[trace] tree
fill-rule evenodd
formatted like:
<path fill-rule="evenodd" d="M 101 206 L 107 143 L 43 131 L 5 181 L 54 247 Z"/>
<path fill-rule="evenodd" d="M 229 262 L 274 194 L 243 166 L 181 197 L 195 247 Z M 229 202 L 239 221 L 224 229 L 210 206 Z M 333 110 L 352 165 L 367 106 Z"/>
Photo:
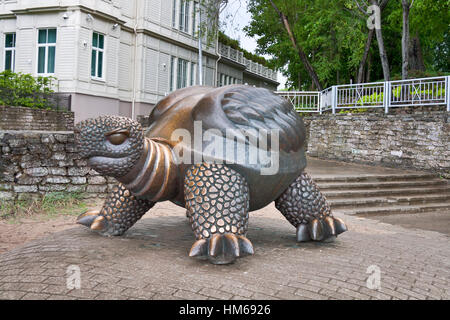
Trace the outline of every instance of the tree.
<path fill-rule="evenodd" d="M 370 47 L 373 36 L 373 33 L 375 33 L 377 40 L 379 49 L 379 53 L 383 71 L 385 81 L 390 81 L 390 73 L 389 64 L 381 28 L 381 14 L 383 10 L 386 6 L 390 0 L 369 0 L 369 2 L 365 0 L 354 0 L 359 10 L 365 15 L 370 17 L 368 18 L 375 19 L 375 23 L 372 23 L 369 34 L 365 49 L 367 50 L 363 56 L 363 60 L 367 59 L 368 51 Z M 371 9 L 372 14 L 369 16 L 369 11 L 368 9 Z M 358 80 L 360 80 L 359 73 L 358 74 Z"/>
<path fill-rule="evenodd" d="M 288 18 L 277 6 L 272 0 L 269 0 L 270 4 L 274 9 L 278 15 L 283 26 L 285 28 L 293 47 L 298 54 L 299 57 L 316 87 L 319 91 L 323 90 L 316 72 L 310 62 L 302 47 L 298 44 L 295 36 L 290 25 Z"/>
<path fill-rule="evenodd" d="M 402 79 L 408 79 L 409 58 L 410 38 L 410 32 L 409 28 L 410 28 L 409 18 L 410 10 L 414 3 L 414 0 L 402 0 L 403 16 L 403 20 L 402 18 L 403 23 L 402 40 Z"/>
<path fill-rule="evenodd" d="M 355 73 L 359 62 L 364 39 L 360 31 L 362 26 L 361 21 L 354 18 L 344 7 L 346 0 L 331 1 L 327 0 L 296 0 L 272 1 L 281 13 L 281 17 L 268 0 L 249 0 L 248 9 L 252 17 L 251 23 L 244 29 L 248 36 L 257 38 L 258 53 L 270 55 L 274 57 L 270 62 L 272 66 L 278 68 L 288 79 L 288 85 L 300 89 L 318 89 L 337 83 L 348 83 Z M 287 20 L 290 33 L 284 25 Z M 312 70 L 316 74 L 317 78 L 313 75 Z M 299 47 L 303 53 L 299 52 Z"/>

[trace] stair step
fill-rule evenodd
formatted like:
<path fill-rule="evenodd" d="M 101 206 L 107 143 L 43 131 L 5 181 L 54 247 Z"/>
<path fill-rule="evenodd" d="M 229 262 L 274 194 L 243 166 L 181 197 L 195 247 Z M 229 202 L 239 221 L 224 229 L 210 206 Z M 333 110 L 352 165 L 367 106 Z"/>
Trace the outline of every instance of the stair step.
<path fill-rule="evenodd" d="M 384 197 L 362 198 L 336 199 L 328 200 L 330 206 L 334 209 L 345 207 L 349 207 L 353 208 L 358 207 L 374 207 L 396 205 L 394 204 L 403 205 L 414 205 L 434 203 L 450 203 L 450 193 L 445 194 L 434 194 L 428 195 L 406 196 L 401 196 L 393 197 L 395 196 Z"/>
<path fill-rule="evenodd" d="M 421 188 L 403 188 L 381 189 L 366 189 L 344 190 L 326 190 L 320 189 L 325 196 L 328 200 L 337 199 L 362 198 L 364 197 L 368 198 L 372 197 L 389 196 L 423 195 L 430 194 L 450 194 L 450 187 L 446 186 L 435 186 L 437 187 Z"/>
<path fill-rule="evenodd" d="M 438 204 L 434 204 L 412 205 L 395 205 L 384 207 L 366 208 L 344 209 L 333 210 L 336 212 L 345 214 L 350 215 L 357 215 L 361 216 L 370 215 L 398 214 L 404 214 L 426 212 L 440 210 L 450 210 L 450 203 Z"/>
<path fill-rule="evenodd" d="M 401 181 L 420 180 L 424 180 L 435 179 L 439 177 L 434 174 L 421 173 L 417 174 L 402 174 L 380 175 L 354 176 L 329 176 L 331 177 L 324 176 L 312 177 L 316 183 L 343 182 L 372 182 Z"/>
<path fill-rule="evenodd" d="M 400 181 L 378 182 L 375 183 L 371 182 L 352 182 L 344 183 L 340 182 L 330 183 L 318 183 L 320 190 L 335 190 L 358 189 L 376 189 L 393 188 L 412 187 L 416 187 L 441 186 L 448 185 L 447 180 L 437 179 L 436 180 L 414 181 Z"/>

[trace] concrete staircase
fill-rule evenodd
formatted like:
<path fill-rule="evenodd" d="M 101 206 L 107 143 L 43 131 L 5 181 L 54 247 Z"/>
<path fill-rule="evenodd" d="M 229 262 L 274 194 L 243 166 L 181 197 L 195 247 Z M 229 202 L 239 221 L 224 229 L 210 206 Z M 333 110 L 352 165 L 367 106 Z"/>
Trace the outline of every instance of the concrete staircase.
<path fill-rule="evenodd" d="M 414 213 L 441 210 L 450 210 L 450 183 L 446 180 L 432 174 L 423 173 L 405 174 L 398 174 L 359 176 L 314 177 L 314 180 L 329 202 L 334 212 L 341 212 L 345 214 L 370 215 L 374 215 L 408 213 Z"/>

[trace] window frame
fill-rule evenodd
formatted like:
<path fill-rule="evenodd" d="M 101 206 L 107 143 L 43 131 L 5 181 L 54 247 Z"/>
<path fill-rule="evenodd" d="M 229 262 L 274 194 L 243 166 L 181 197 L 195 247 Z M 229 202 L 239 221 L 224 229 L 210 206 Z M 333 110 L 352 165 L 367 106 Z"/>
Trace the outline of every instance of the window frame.
<path fill-rule="evenodd" d="M 185 88 L 188 86 L 188 61 L 184 59 L 180 58 L 177 58 L 177 65 L 176 90 L 180 89 Z"/>
<path fill-rule="evenodd" d="M 56 74 L 56 51 L 58 35 L 58 31 L 56 27 L 48 27 L 46 28 L 38 28 L 37 31 L 37 37 L 36 44 L 37 42 L 36 63 L 36 74 L 39 76 L 52 76 Z M 54 64 L 54 68 L 53 72 L 48 72 L 48 56 L 50 46 L 55 48 L 55 52 L 53 64 Z M 40 73 L 39 70 L 39 50 L 40 48 L 44 48 L 44 72 Z M 39 43 L 39 32 L 42 30 L 46 30 L 46 42 L 44 43 Z M 48 40 L 48 31 L 50 30 L 55 30 L 55 42 L 49 43 Z"/>
<path fill-rule="evenodd" d="M 189 34 L 190 18 L 190 1 L 186 0 L 179 0 L 178 24 L 178 30 L 185 33 Z"/>
<path fill-rule="evenodd" d="M 195 39 L 196 38 L 196 34 L 198 27 L 198 12 L 199 4 L 197 1 L 193 1 L 192 12 L 191 17 L 192 15 L 192 35 Z"/>
<path fill-rule="evenodd" d="M 105 63 L 106 41 L 106 35 L 102 33 L 95 31 L 92 32 L 91 45 L 91 69 L 90 73 L 91 79 L 99 81 L 105 81 L 106 67 Z M 100 51 L 102 54 L 102 70 L 101 77 L 98 76 L 98 67 L 99 55 Z M 94 51 L 96 52 L 95 57 L 96 57 L 95 64 L 95 75 L 92 75 L 92 54 Z M 98 35 L 97 43 L 97 47 L 94 47 L 93 41 L 94 39 L 94 35 Z M 100 36 L 103 36 L 103 48 L 99 48 L 100 40 Z"/>
<path fill-rule="evenodd" d="M 190 86 L 195 86 L 197 83 L 196 78 L 197 72 L 196 63 L 194 62 L 190 62 L 190 78 L 189 80 Z"/>
<path fill-rule="evenodd" d="M 11 72 L 15 72 L 16 51 L 16 39 L 17 41 L 16 35 L 17 37 L 16 32 L 5 32 L 4 35 L 4 41 L 3 68 L 4 72 L 6 69 L 6 53 L 11 50 L 11 69 L 7 69 L 13 71 Z M 13 46 L 9 47 L 7 47 L 6 40 L 7 39 L 7 35 L 13 35 Z"/>

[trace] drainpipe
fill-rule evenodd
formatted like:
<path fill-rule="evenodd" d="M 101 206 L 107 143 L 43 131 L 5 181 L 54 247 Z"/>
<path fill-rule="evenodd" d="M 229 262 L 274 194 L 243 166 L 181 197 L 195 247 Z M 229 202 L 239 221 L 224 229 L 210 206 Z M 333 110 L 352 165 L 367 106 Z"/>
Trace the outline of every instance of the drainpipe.
<path fill-rule="evenodd" d="M 135 9 L 135 22 L 133 30 L 134 30 L 134 51 L 133 56 L 134 54 L 133 61 L 134 64 L 133 69 L 132 92 L 132 112 L 131 116 L 132 120 L 136 119 L 135 105 L 136 95 L 136 84 L 137 64 L 137 35 L 138 15 L 138 3 L 140 2 L 136 2 Z"/>
<path fill-rule="evenodd" d="M 203 78 L 202 53 L 202 39 L 201 26 L 202 22 L 201 17 L 201 5 L 199 3 L 199 20 L 198 39 L 198 64 L 199 80 L 199 84 L 200 86 L 203 85 Z"/>
<path fill-rule="evenodd" d="M 218 59 L 216 60 L 215 73 L 215 86 L 218 87 L 218 67 L 219 61 L 220 61 L 222 57 L 219 51 L 219 44 L 218 37 L 218 33 L 217 31 L 216 38 L 216 54 L 218 55 Z"/>

